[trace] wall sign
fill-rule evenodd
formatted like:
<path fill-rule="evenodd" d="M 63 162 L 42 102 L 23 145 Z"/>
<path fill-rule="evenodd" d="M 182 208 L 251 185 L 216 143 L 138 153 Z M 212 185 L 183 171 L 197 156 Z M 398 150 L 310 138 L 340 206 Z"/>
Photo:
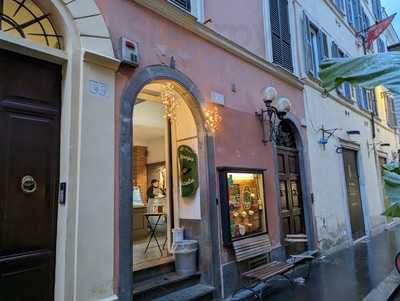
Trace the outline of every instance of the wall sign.
<path fill-rule="evenodd" d="M 108 91 L 108 87 L 106 83 L 99 82 L 94 80 L 89 80 L 89 86 L 88 88 L 91 95 L 104 97 L 107 96 Z"/>
<path fill-rule="evenodd" d="M 197 154 L 193 150 L 193 149 L 186 145 L 181 145 L 178 149 L 179 166 L 180 170 L 181 192 L 181 197 L 189 197 L 194 195 L 198 187 L 198 163 Z"/>

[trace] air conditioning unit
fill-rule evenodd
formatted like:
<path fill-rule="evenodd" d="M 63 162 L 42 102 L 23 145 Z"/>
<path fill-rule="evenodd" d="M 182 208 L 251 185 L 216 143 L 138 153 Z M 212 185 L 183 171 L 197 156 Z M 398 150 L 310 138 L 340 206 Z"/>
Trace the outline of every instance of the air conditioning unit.
<path fill-rule="evenodd" d="M 139 47 L 138 43 L 127 39 L 128 38 L 122 37 L 121 37 L 119 41 L 118 48 L 118 56 L 122 63 L 127 64 L 131 66 L 136 67 L 139 65 L 140 58 L 139 53 Z"/>

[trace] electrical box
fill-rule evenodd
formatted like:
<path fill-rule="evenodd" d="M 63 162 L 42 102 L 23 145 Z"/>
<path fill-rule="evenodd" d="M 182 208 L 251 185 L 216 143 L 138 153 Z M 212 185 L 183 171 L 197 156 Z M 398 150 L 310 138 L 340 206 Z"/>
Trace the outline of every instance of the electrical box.
<path fill-rule="evenodd" d="M 123 63 L 136 67 L 139 65 L 139 59 L 140 61 L 138 43 L 133 41 L 131 41 L 124 37 L 121 37 L 119 43 L 119 58 L 121 61 Z"/>

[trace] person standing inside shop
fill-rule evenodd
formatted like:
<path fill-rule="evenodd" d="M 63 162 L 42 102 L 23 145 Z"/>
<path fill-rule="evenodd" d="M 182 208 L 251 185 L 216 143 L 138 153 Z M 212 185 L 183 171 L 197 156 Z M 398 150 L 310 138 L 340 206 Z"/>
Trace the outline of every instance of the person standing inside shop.
<path fill-rule="evenodd" d="M 151 181 L 151 185 L 147 190 L 147 195 L 148 199 L 153 199 L 157 197 L 162 197 L 165 195 L 163 189 L 162 190 L 159 186 L 159 180 L 156 179 L 152 179 Z"/>

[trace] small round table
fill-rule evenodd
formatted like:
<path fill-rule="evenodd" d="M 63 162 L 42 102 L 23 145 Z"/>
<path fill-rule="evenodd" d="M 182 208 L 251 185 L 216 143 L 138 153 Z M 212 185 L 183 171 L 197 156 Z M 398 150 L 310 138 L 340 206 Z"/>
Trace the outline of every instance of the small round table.
<path fill-rule="evenodd" d="M 167 215 L 164 213 L 147 213 L 143 215 L 145 216 L 150 229 L 151 234 L 150 235 L 149 240 L 148 242 L 144 253 L 146 254 L 148 250 L 150 244 L 153 238 L 156 242 L 162 256 L 163 254 L 162 250 L 164 250 L 167 241 L 167 237 L 166 237 L 162 247 L 162 249 L 157 238 L 156 233 L 157 228 L 160 224 L 160 221 L 162 217 L 166 217 Z M 157 217 L 155 224 L 153 226 L 149 219 L 151 217 Z"/>

